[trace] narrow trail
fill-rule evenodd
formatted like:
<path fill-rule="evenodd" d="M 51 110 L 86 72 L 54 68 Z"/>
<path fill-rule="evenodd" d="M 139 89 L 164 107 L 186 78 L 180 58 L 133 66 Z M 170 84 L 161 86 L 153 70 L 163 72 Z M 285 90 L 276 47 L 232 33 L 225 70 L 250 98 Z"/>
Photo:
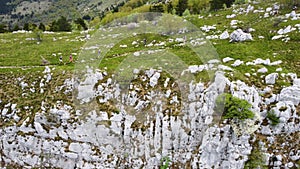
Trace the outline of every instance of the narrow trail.
<path fill-rule="evenodd" d="M 24 69 L 33 68 L 46 67 L 46 66 L 51 67 L 55 67 L 59 65 L 40 65 L 38 66 L 0 66 L 0 69 Z"/>

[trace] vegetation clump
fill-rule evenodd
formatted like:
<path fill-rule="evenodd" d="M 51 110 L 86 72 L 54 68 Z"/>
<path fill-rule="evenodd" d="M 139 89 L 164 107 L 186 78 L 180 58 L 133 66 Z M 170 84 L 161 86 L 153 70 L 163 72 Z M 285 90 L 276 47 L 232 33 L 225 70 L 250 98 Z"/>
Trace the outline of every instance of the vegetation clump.
<path fill-rule="evenodd" d="M 275 111 L 269 111 L 267 114 L 267 118 L 271 121 L 271 125 L 275 126 L 275 125 L 279 124 L 280 120 L 279 121 L 279 117 L 277 117 L 275 113 L 273 112 Z"/>
<path fill-rule="evenodd" d="M 251 152 L 251 153 L 248 158 L 248 159 L 245 164 L 244 169 L 251 169 L 255 168 L 266 169 L 268 168 L 265 164 L 266 157 L 264 153 L 261 150 L 261 146 L 260 146 L 258 141 L 255 141 L 253 147 L 254 147 Z"/>
<path fill-rule="evenodd" d="M 251 106 L 251 104 L 245 100 L 241 99 L 238 98 L 227 93 L 226 93 L 219 95 L 216 100 L 216 104 L 215 109 L 217 112 L 218 113 L 223 114 L 223 118 L 226 119 L 236 119 L 241 120 L 250 119 L 254 117 L 254 113 L 250 110 Z"/>

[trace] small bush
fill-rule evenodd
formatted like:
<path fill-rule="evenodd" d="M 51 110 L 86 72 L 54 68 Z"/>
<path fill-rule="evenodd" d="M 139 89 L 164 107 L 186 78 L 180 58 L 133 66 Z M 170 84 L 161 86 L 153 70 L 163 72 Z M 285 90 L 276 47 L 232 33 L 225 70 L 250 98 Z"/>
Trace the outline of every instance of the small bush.
<path fill-rule="evenodd" d="M 276 116 L 274 112 L 275 111 L 272 111 L 267 113 L 267 118 L 271 121 L 271 125 L 275 125 L 274 126 L 278 124 L 279 124 L 280 120 L 279 122 L 279 117 Z"/>
<path fill-rule="evenodd" d="M 258 141 L 254 142 L 253 147 L 253 148 L 250 155 L 249 154 L 248 159 L 245 164 L 244 169 L 254 169 L 258 168 L 262 169 L 266 169 L 268 168 L 265 164 L 266 157 L 264 153 L 261 150 L 261 146 L 260 148 L 259 144 Z"/>
<path fill-rule="evenodd" d="M 182 15 L 185 16 L 190 16 L 191 15 L 189 10 L 187 8 L 183 13 Z"/>
<path fill-rule="evenodd" d="M 172 161 L 168 158 L 170 157 L 163 157 L 161 160 L 161 164 L 160 169 L 165 169 L 169 168 L 169 163 Z"/>
<path fill-rule="evenodd" d="M 221 113 L 223 114 L 223 118 L 228 119 L 237 119 L 242 120 L 249 119 L 254 117 L 254 113 L 250 110 L 251 106 L 252 105 L 245 100 L 241 99 L 240 99 L 229 94 L 225 93 L 226 94 L 222 94 L 217 97 L 216 102 L 215 111 L 216 109 L 217 113 Z"/>

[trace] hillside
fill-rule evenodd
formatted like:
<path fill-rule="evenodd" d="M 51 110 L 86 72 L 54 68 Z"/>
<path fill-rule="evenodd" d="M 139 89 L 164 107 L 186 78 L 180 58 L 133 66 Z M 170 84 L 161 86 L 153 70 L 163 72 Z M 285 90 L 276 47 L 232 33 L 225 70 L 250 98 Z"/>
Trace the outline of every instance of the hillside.
<path fill-rule="evenodd" d="M 116 6 L 125 0 L 112 0 L 108 1 L 100 0 L 2 0 L 0 3 L 1 8 L 0 9 L 0 19 L 2 23 L 8 23 L 14 25 L 19 22 L 20 26 L 26 22 L 30 22 L 37 23 L 43 22 L 47 24 L 56 19 L 60 16 L 64 16 L 68 18 L 73 20 L 77 18 L 80 18 L 86 15 L 90 15 L 92 17 L 97 16 L 103 11 L 108 10 L 114 6 Z"/>
<path fill-rule="evenodd" d="M 95 25 L 91 20 L 89 30 L 84 31 L 74 29 L 70 32 L 32 31 L 17 31 L 0 34 L 0 168 L 165 168 L 231 168 L 235 169 L 300 168 L 300 10 L 285 1 L 270 0 L 245 2 L 237 1 L 231 6 L 213 4 L 223 9 L 213 10 L 205 9 L 207 4 L 194 8 L 194 4 L 185 4 L 187 9 L 180 9 L 184 1 L 147 1 L 130 0 L 114 12 L 108 13 Z M 165 13 L 146 13 L 150 11 L 165 11 Z"/>

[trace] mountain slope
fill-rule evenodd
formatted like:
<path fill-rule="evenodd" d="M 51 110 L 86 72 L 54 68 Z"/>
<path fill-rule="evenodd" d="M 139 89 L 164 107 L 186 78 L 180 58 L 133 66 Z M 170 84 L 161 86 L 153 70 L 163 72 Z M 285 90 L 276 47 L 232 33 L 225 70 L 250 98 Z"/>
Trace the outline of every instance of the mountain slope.
<path fill-rule="evenodd" d="M 45 22 L 47 23 L 59 17 L 60 16 L 64 16 L 70 19 L 75 19 L 81 17 L 85 15 L 96 16 L 101 12 L 107 10 L 111 7 L 119 4 L 125 0 L 112 0 L 108 1 L 100 0 L 1 0 L 0 3 L 1 8 L 0 9 L 0 20 L 5 23 L 8 23 L 9 25 L 13 25 L 17 23 L 22 24 L 26 22 L 33 22 L 37 23 L 41 22 Z"/>

